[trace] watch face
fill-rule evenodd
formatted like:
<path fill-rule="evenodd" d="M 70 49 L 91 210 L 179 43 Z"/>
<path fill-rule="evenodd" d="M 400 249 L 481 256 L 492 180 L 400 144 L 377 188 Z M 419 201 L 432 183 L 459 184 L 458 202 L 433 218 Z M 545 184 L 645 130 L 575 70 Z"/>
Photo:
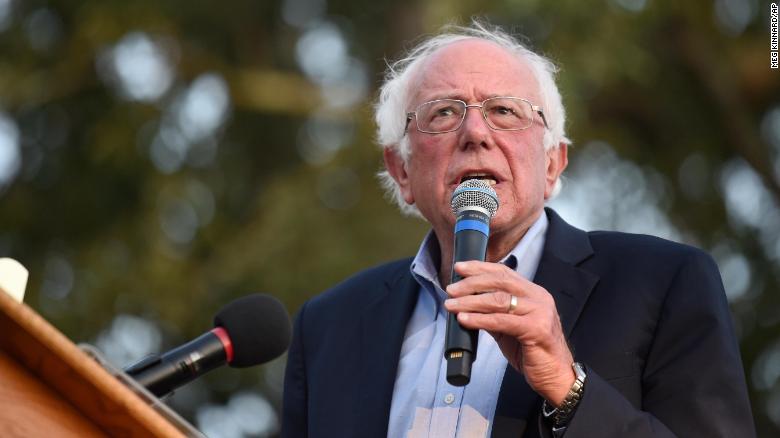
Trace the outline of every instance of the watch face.
<path fill-rule="evenodd" d="M 576 376 L 576 379 L 582 381 L 583 383 L 586 377 L 586 373 L 584 368 L 582 364 L 578 362 L 574 362 L 572 365 L 574 371 Z"/>

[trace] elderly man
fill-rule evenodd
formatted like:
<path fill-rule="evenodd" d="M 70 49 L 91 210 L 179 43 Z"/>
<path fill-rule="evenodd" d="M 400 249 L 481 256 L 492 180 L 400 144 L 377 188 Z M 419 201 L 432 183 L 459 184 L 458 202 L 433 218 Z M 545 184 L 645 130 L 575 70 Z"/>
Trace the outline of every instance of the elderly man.
<path fill-rule="evenodd" d="M 502 32 L 476 24 L 428 39 L 390 69 L 377 106 L 378 131 L 386 167 L 382 177 L 403 210 L 423 216 L 432 227 L 416 256 L 363 271 L 305 304 L 297 316 L 285 380 L 282 435 L 336 437 L 476 437 L 495 436 L 638 437 L 661 436 L 750 437 L 754 433 L 741 362 L 719 274 L 711 258 L 700 250 L 652 237 L 609 232 L 586 233 L 571 226 L 543 205 L 556 191 L 568 160 L 563 107 L 554 80 L 555 66 Z M 455 217 L 449 205 L 454 190 L 462 181 L 477 178 L 493 186 L 501 205 L 491 222 L 486 262 L 461 262 L 453 267 L 464 280 L 451 284 Z M 448 384 L 443 349 L 447 312 L 455 313 L 462 326 L 479 330 L 479 344 L 470 384 L 459 387 Z"/>

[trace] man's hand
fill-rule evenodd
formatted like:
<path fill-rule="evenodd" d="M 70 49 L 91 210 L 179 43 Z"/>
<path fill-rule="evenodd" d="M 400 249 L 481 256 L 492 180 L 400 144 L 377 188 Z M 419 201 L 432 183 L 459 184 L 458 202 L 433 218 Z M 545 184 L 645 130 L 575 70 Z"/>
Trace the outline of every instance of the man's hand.
<path fill-rule="evenodd" d="M 502 264 L 474 261 L 456 263 L 454 269 L 464 279 L 447 287 L 447 292 L 452 298 L 445 301 L 446 310 L 457 314 L 458 321 L 466 328 L 486 330 L 494 337 L 502 352 L 512 366 L 524 375 L 531 388 L 557 408 L 576 379 L 572 367 L 573 357 L 567 345 L 553 297 L 543 288 L 523 278 L 515 272 Z M 517 306 L 509 313 L 511 296 L 517 297 Z"/>

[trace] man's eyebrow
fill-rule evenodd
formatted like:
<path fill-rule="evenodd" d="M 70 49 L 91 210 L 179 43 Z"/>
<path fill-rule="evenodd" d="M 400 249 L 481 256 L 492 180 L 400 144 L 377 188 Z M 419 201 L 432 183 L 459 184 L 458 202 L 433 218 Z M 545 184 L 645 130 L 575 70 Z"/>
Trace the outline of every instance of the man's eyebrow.
<path fill-rule="evenodd" d="M 463 93 L 457 92 L 449 92 L 451 93 L 437 94 L 433 94 L 424 99 L 423 102 L 428 102 L 436 100 L 447 99 L 456 100 L 460 100 L 468 103 L 468 99 L 464 97 Z M 490 94 L 481 96 L 479 97 L 480 101 L 487 99 L 499 97 L 517 97 L 510 93 L 490 93 Z"/>
<path fill-rule="evenodd" d="M 446 99 L 457 100 L 464 100 L 463 95 L 458 93 L 449 93 L 445 94 L 433 94 L 425 99 L 425 101 L 429 101 Z"/>

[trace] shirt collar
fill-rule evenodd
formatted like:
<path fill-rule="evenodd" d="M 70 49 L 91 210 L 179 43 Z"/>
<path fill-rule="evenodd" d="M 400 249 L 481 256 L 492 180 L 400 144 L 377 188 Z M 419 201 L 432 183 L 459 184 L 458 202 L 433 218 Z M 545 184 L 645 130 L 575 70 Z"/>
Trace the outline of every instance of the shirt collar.
<path fill-rule="evenodd" d="M 548 224 L 547 216 L 543 211 L 514 248 L 500 262 L 505 264 L 527 279 L 531 280 L 536 272 L 544 244 L 544 239 Z M 413 261 L 410 268 L 412 275 L 422 288 L 433 296 L 437 304 L 437 311 L 443 309 L 442 302 L 448 297 L 442 288 L 438 276 L 438 271 L 440 255 L 440 248 L 435 234 L 432 229 L 425 236 Z"/>

